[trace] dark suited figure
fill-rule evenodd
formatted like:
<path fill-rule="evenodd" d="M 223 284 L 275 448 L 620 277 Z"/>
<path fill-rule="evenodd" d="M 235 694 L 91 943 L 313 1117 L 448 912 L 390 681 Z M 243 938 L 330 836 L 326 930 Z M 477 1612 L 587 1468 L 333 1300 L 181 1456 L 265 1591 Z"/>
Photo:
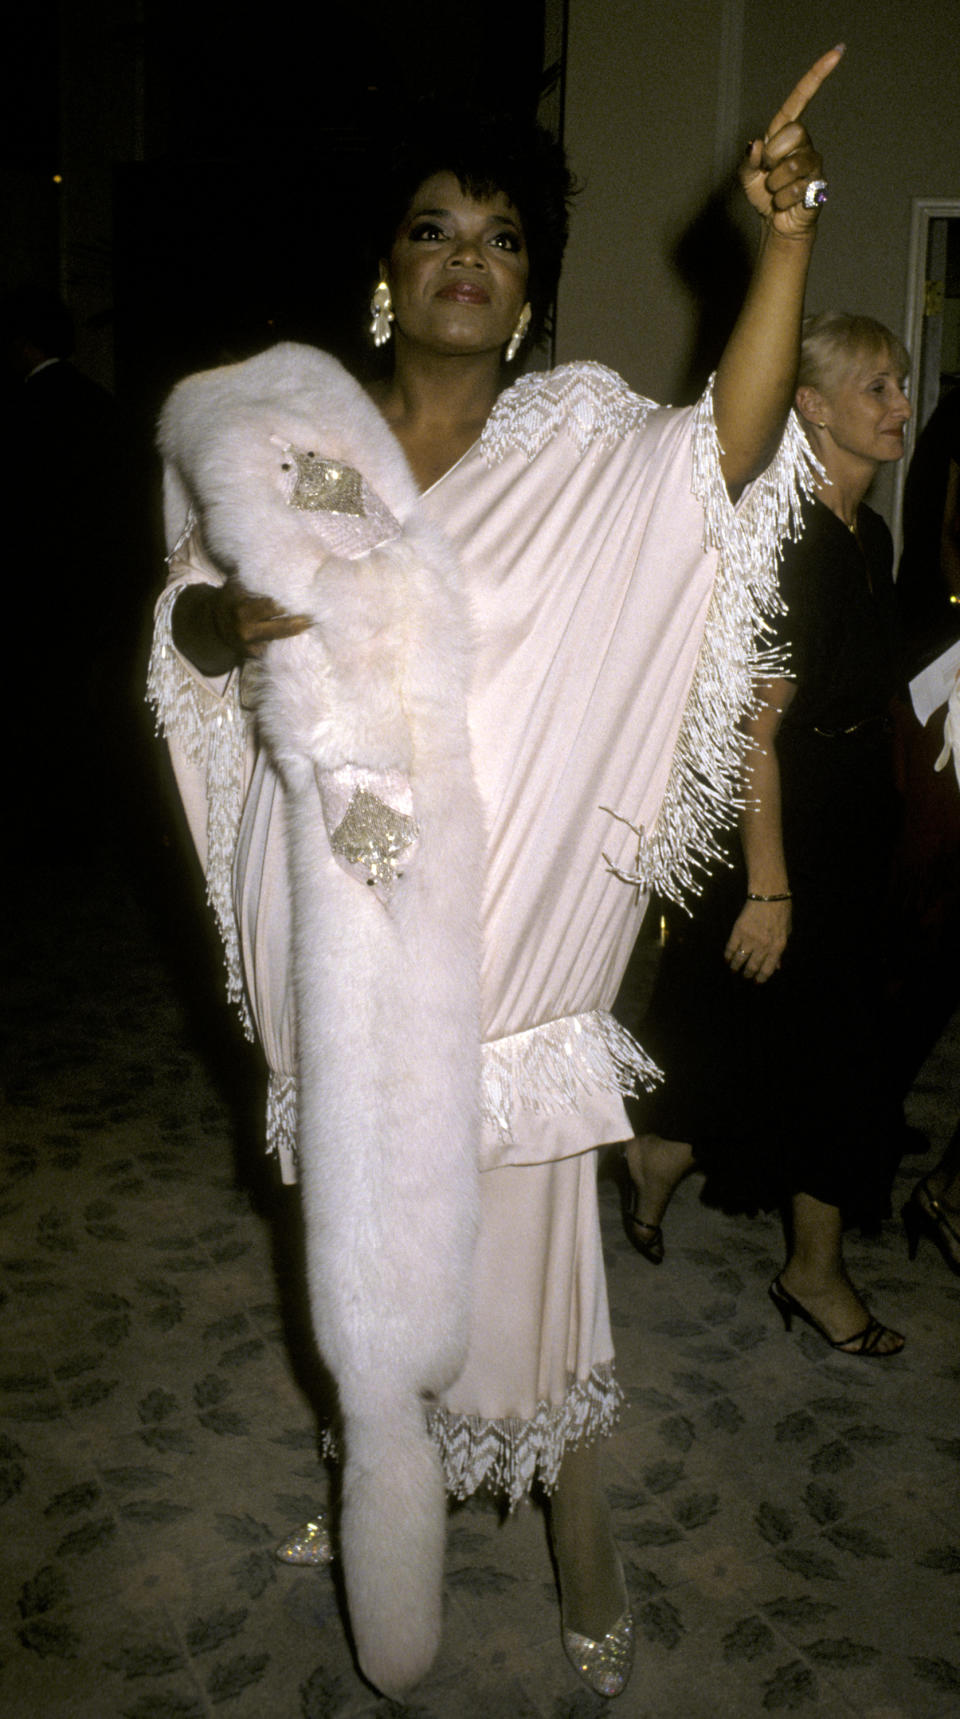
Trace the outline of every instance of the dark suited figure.
<path fill-rule="evenodd" d="M 894 873 L 891 928 L 898 985 L 893 999 L 900 1086 L 907 1090 L 960 998 L 960 792 L 953 769 L 934 770 L 942 746 L 946 703 L 932 714 L 923 730 L 915 723 L 903 733 L 901 768 L 906 815 Z M 905 485 L 903 519 L 904 540 L 896 587 L 910 674 L 915 674 L 960 639 L 960 385 L 942 399 L 919 437 Z"/>
<path fill-rule="evenodd" d="M 919 437 L 905 485 L 903 513 L 903 550 L 897 577 L 897 596 L 912 674 L 960 636 L 960 383 L 943 397 Z"/>

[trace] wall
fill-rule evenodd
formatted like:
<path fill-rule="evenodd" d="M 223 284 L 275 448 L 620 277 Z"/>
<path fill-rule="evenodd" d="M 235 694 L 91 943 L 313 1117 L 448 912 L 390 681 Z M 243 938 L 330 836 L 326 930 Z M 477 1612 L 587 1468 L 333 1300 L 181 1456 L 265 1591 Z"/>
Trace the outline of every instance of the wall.
<path fill-rule="evenodd" d="M 956 0 L 811 0 L 786 26 L 782 11 L 754 0 L 681 0 L 669 7 L 640 0 L 570 0 L 565 135 L 574 165 L 587 183 L 577 213 L 559 308 L 557 359 L 593 355 L 621 370 L 638 389 L 661 399 L 683 398 L 688 360 L 698 334 L 698 307 L 670 259 L 678 238 L 721 182 L 719 134 L 729 136 L 731 167 L 739 147 L 770 118 L 798 75 L 835 41 L 847 41 L 847 56 L 809 109 L 809 127 L 823 153 L 831 188 L 811 275 L 807 305 L 863 308 L 904 334 L 911 200 L 919 196 L 960 197 L 960 6 Z M 715 284 L 727 278 L 731 251 L 717 222 Z M 890 482 L 879 490 L 879 504 L 889 509 Z"/>
<path fill-rule="evenodd" d="M 559 302 L 557 358 L 592 356 L 621 370 L 634 385 L 657 398 L 671 398 L 684 371 L 696 325 L 696 308 L 670 259 L 674 246 L 714 185 L 713 155 L 722 18 L 721 5 L 647 6 L 632 0 L 570 0 L 566 76 L 565 138 L 573 167 L 582 184 Z"/>

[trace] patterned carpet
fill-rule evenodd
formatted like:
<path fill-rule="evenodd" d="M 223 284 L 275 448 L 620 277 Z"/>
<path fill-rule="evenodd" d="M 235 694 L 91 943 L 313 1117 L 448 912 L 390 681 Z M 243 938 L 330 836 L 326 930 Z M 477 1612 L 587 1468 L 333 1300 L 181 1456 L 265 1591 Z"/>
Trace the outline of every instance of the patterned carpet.
<path fill-rule="evenodd" d="M 362 1682 L 351 1656 L 335 1574 L 279 1567 L 270 1548 L 326 1494 L 311 1403 L 322 1394 L 298 1303 L 296 1205 L 275 1196 L 256 1156 L 258 1074 L 220 1010 L 215 960 L 173 854 L 145 859 L 134 882 L 108 855 L 79 876 L 19 880 L 5 969 L 4 1148 L 0 1219 L 0 1584 L 0 1710 L 7 1719 L 336 1719 L 401 1711 Z M 623 1235 L 616 1182 L 607 1174 L 600 1187 L 620 1373 L 629 1403 L 610 1453 L 609 1478 L 639 1631 L 636 1673 L 614 1710 L 618 1716 L 696 1719 L 816 1712 L 818 1719 L 945 1719 L 960 1712 L 959 1284 L 928 1243 L 910 1266 L 899 1224 L 849 1248 L 853 1271 L 877 1309 L 909 1334 L 903 1358 L 871 1364 L 835 1356 L 807 1329 L 786 1336 L 765 1294 L 782 1256 L 777 1222 L 728 1218 L 701 1205 L 695 1183 L 682 1187 L 669 1216 L 667 1263 L 657 1272 L 636 1256 Z M 607 1708 L 579 1684 L 560 1652 L 555 1591 L 538 1508 L 503 1522 L 489 1505 L 469 1504 L 451 1514 L 445 1643 L 433 1674 L 402 1712 L 495 1719 L 578 1719 Z M 940 1151 L 960 1112 L 960 1015 L 922 1071 L 910 1113 Z M 918 1159 L 905 1162 L 899 1197 L 922 1170 Z"/>

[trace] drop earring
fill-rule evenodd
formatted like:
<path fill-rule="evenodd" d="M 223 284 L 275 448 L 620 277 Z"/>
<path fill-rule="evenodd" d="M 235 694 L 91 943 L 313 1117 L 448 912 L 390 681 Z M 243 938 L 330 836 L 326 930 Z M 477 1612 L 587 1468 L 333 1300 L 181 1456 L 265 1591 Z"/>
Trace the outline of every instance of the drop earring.
<path fill-rule="evenodd" d="M 515 329 L 506 347 L 504 357 L 506 363 L 512 363 L 518 352 L 531 320 L 531 308 L 529 303 L 525 303 L 519 315 Z"/>
<path fill-rule="evenodd" d="M 376 287 L 370 302 L 370 309 L 372 317 L 370 328 L 374 344 L 378 348 L 387 343 L 391 336 L 391 325 L 394 320 L 390 287 L 386 279 L 381 277 Z"/>

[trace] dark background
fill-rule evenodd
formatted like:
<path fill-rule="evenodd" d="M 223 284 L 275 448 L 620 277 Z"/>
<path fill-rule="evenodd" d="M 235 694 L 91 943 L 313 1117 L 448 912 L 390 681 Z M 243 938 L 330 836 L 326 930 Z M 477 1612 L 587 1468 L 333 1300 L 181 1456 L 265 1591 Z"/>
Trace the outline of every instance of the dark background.
<path fill-rule="evenodd" d="M 50 214 L 36 221 L 31 277 L 58 285 L 56 173 L 64 166 L 61 115 L 84 68 L 75 46 L 86 16 L 99 31 L 109 10 L 110 46 L 126 103 L 135 81 L 140 118 L 137 159 L 113 160 L 113 305 L 96 315 L 112 323 L 115 393 L 136 416 L 150 415 L 172 381 L 193 369 L 247 355 L 281 337 L 304 338 L 362 361 L 364 320 L 370 290 L 365 244 L 383 149 L 388 149 L 392 115 L 412 98 L 427 94 L 535 110 L 543 86 L 544 0 L 487 0 L 474 10 L 425 0 L 413 4 L 264 6 L 242 21 L 238 8 L 186 0 L 144 0 L 129 7 L 67 2 L 68 31 L 54 8 L 14 17 L 0 128 L 0 167 L 35 177 L 35 197 Z"/>

